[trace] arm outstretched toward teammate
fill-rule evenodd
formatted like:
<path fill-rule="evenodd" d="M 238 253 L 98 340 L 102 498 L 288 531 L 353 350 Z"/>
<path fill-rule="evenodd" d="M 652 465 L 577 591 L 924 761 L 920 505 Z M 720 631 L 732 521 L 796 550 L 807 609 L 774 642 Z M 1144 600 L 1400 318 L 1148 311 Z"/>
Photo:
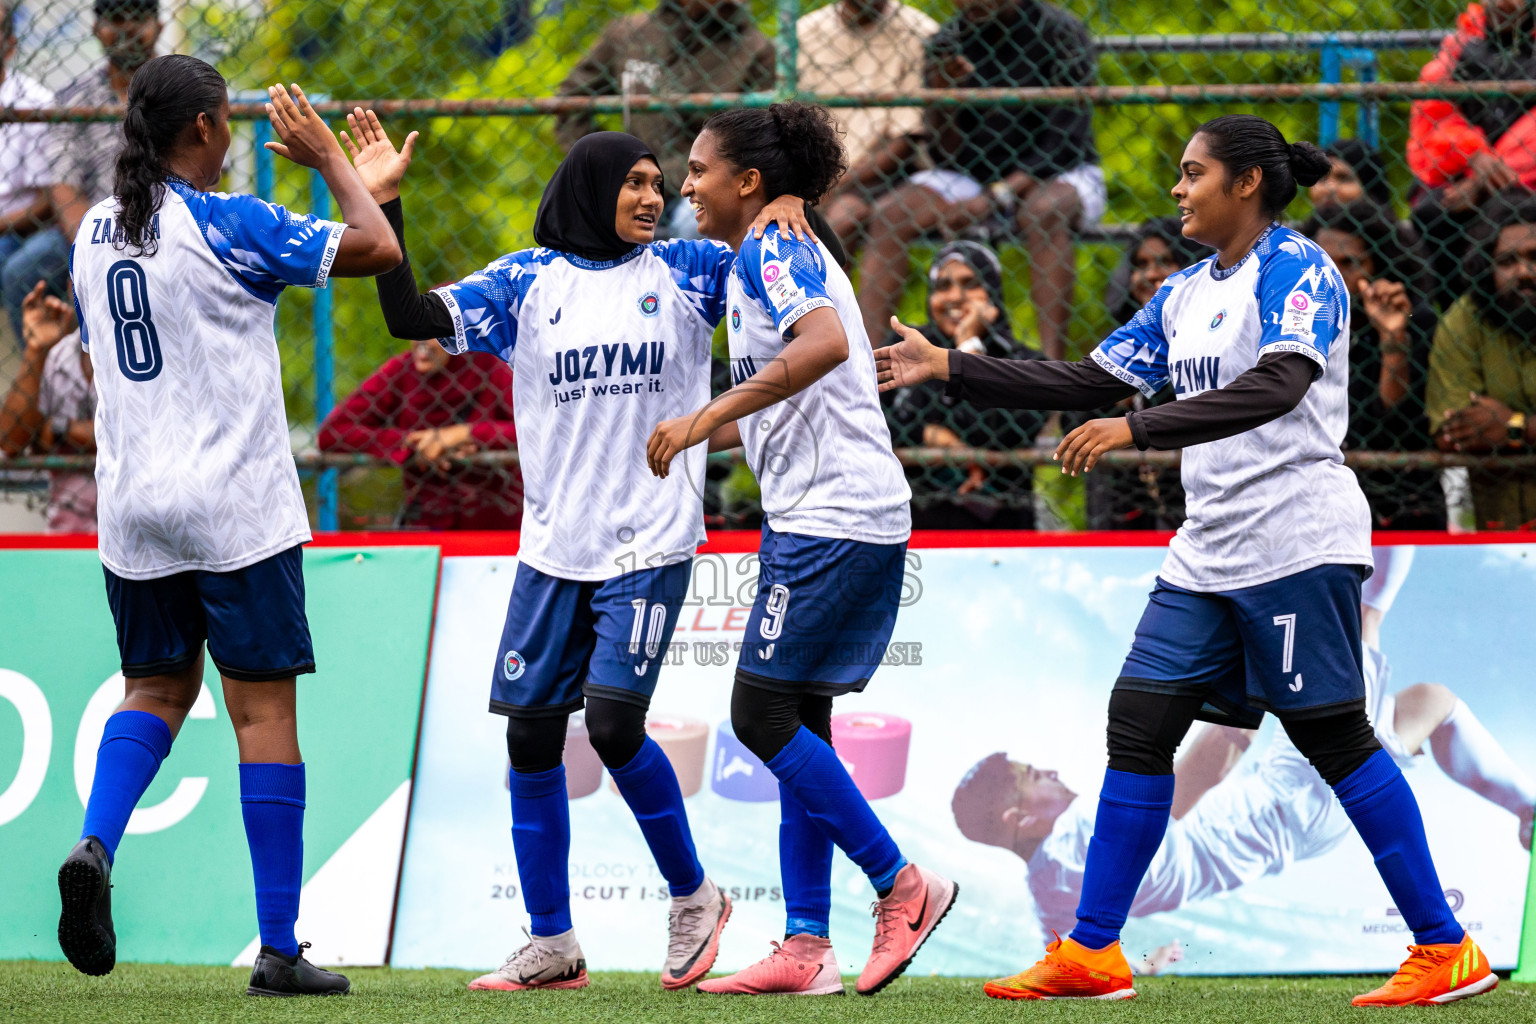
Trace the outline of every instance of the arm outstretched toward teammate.
<path fill-rule="evenodd" d="M 331 129 L 313 109 L 300 87 L 294 83 L 292 94 L 280 84 L 268 88 L 267 114 L 279 141 L 265 143 L 267 148 L 299 165 L 317 170 L 335 197 L 348 230 L 343 234 L 329 275 L 358 277 L 375 276 L 400 264 L 403 251 L 384 216 L 358 172 L 352 167 Z"/>

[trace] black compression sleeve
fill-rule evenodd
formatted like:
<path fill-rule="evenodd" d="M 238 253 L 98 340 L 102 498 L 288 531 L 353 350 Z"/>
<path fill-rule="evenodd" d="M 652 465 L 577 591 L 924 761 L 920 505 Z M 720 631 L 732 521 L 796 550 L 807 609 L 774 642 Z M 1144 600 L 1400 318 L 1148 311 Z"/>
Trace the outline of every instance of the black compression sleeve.
<path fill-rule="evenodd" d="M 1317 363 L 1299 352 L 1264 355 L 1257 364 L 1227 385 L 1187 399 L 1129 413 L 1126 419 L 1137 449 L 1172 450 L 1226 438 L 1263 425 L 1293 410 L 1304 396 L 1317 371 Z"/>
<path fill-rule="evenodd" d="M 375 278 L 380 303 L 387 329 L 393 337 L 409 340 L 428 340 L 454 336 L 453 321 L 443 300 L 435 294 L 419 294 L 405 245 L 402 203 L 397 198 L 381 205 L 381 209 L 392 228 L 402 253 L 401 262 L 396 268 Z"/>
<path fill-rule="evenodd" d="M 1119 380 L 1089 359 L 1078 362 L 1051 360 L 1011 360 L 951 350 L 948 356 L 950 377 L 945 394 L 952 398 L 962 398 L 978 408 L 1065 410 L 1092 410 L 1104 407 L 1136 393 L 1135 388 Z"/>

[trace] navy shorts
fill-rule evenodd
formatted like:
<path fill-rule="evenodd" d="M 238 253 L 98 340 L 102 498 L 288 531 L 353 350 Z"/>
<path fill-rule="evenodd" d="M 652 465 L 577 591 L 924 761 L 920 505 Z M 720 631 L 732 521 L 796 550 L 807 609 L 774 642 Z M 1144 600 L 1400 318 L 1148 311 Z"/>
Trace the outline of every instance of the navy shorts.
<path fill-rule="evenodd" d="M 602 581 L 574 581 L 548 575 L 519 562 L 492 679 L 490 711 L 511 716 L 541 717 L 567 714 L 584 706 L 584 696 L 602 697 L 648 708 L 686 594 L 691 571 L 691 560 L 662 567 L 636 571 Z"/>
<path fill-rule="evenodd" d="M 760 570 L 757 595 L 746 627 L 736 675 L 743 681 L 769 690 L 830 696 L 862 691 L 886 654 L 900 604 L 905 566 L 906 543 L 885 545 L 776 532 L 764 526 L 760 550 Z"/>
<path fill-rule="evenodd" d="M 257 682 L 282 679 L 315 671 L 314 654 L 306 614 L 301 545 L 293 547 L 243 568 L 225 572 L 194 570 L 146 580 L 124 579 L 103 566 L 108 598 L 114 618 L 124 677 L 134 678 L 180 672 L 194 665 L 206 642 L 209 654 L 221 674 L 232 679 Z"/>
<path fill-rule="evenodd" d="M 1157 580 L 1116 686 L 1134 690 L 1205 697 L 1199 719 L 1249 728 L 1257 727 L 1266 711 L 1297 717 L 1329 715 L 1364 705 L 1360 613 L 1363 566 L 1323 565 L 1265 584 L 1219 593 L 1195 593 Z"/>

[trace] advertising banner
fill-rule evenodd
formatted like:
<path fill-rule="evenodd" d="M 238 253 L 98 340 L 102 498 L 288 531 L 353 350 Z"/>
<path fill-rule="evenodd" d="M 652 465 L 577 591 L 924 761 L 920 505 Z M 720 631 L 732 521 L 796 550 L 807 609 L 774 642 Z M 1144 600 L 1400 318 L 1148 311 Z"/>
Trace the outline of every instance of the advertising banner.
<path fill-rule="evenodd" d="M 1105 705 L 1164 553 L 1157 547 L 1032 547 L 910 551 L 904 598 L 890 651 L 865 692 L 836 701 L 835 747 L 908 857 L 957 879 L 961 898 L 920 955 L 913 970 L 964 975 L 1010 974 L 1037 958 L 1052 929 L 1070 929 L 1105 760 Z M 1536 545 L 1398 547 L 1380 555 L 1378 610 L 1366 613 L 1366 664 L 1378 737 L 1399 762 L 1422 806 L 1431 844 L 1451 904 L 1497 967 L 1516 963 L 1528 872 L 1532 776 L 1536 774 L 1536 703 L 1529 695 L 1536 636 L 1528 621 L 1536 579 Z M 1125 929 L 1127 951 L 1143 970 L 1197 973 L 1381 972 L 1395 968 L 1411 938 L 1338 802 L 1269 718 L 1256 734 L 1196 725 L 1182 747 L 1175 821 Z M 444 558 L 428 692 L 392 955 L 393 965 L 492 968 L 523 940 L 524 913 L 511 839 L 504 718 L 486 713 L 490 682 L 516 560 L 510 557 Z M 676 765 L 704 868 L 737 901 L 717 967 L 732 970 L 764 955 L 783 930 L 775 783 L 729 731 L 729 693 L 755 584 L 756 555 L 701 555 L 652 707 L 651 731 Z M 576 930 L 592 968 L 658 970 L 665 956 L 667 893 L 638 829 L 573 720 L 566 753 L 572 822 L 571 879 Z M 841 853 L 834 860 L 832 938 L 843 967 L 856 971 L 869 954 L 871 888 Z"/>
<path fill-rule="evenodd" d="M 384 962 L 405 820 L 438 560 L 436 548 L 306 549 L 306 601 L 319 671 L 298 681 L 299 740 L 307 765 L 304 886 L 298 932 L 316 962 L 376 964 Z M 0 593 L 7 594 L 4 633 L 0 638 L 0 861 L 7 869 L 0 895 L 0 958 L 62 959 L 55 936 L 59 909 L 56 870 L 78 836 L 103 725 L 123 696 L 114 629 L 95 550 L 0 550 Z M 113 906 L 120 961 L 249 964 L 258 948 L 251 866 L 242 823 L 235 738 L 224 709 L 219 677 L 210 660 L 199 700 L 130 823 L 113 870 Z"/>

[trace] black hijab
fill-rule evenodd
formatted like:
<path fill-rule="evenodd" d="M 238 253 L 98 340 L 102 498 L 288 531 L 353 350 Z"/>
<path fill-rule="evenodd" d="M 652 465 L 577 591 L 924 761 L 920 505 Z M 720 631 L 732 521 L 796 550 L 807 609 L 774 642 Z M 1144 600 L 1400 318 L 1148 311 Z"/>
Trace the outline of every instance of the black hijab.
<path fill-rule="evenodd" d="M 596 132 L 578 140 L 547 183 L 536 214 L 534 236 L 538 245 L 600 263 L 617 259 L 636 249 L 636 244 L 622 239 L 615 230 L 617 197 L 631 168 L 642 158 L 657 159 L 640 139 L 622 132 Z"/>

